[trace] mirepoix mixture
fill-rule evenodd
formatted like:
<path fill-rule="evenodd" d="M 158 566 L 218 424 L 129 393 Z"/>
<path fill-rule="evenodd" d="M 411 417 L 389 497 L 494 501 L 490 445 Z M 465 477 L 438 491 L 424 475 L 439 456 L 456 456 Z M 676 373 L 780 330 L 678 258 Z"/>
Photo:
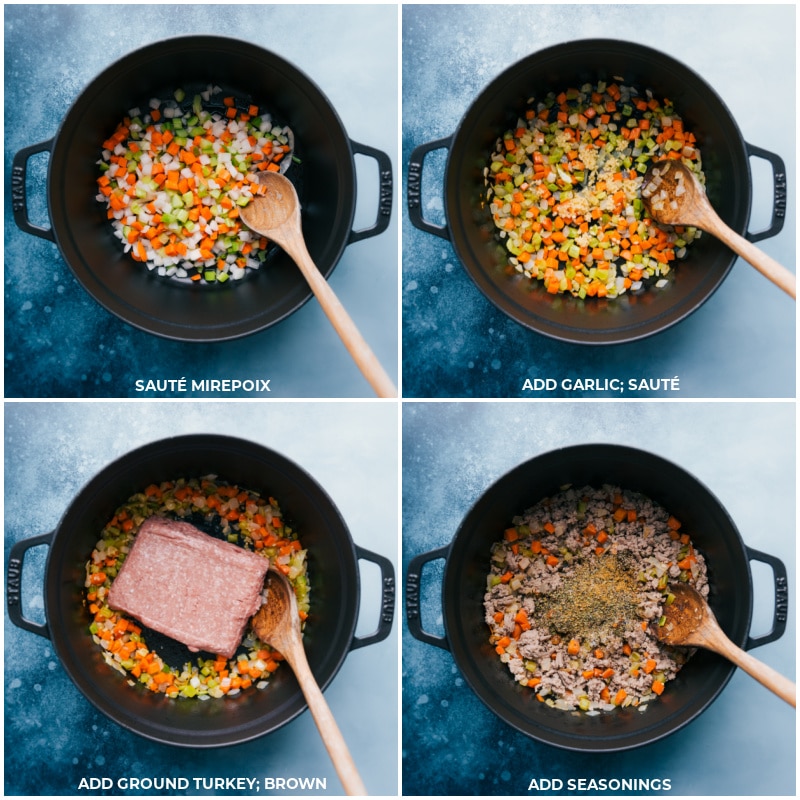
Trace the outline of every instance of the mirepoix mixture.
<path fill-rule="evenodd" d="M 704 182 L 700 152 L 694 135 L 687 129 L 670 100 L 619 82 L 586 84 L 531 100 L 516 126 L 501 135 L 484 171 L 486 187 L 485 199 L 513 270 L 543 284 L 548 293 L 612 298 L 653 285 L 663 288 L 675 263 L 701 232 L 693 227 L 660 227 L 648 217 L 640 197 L 643 176 L 651 162 L 679 158 Z"/>
<path fill-rule="evenodd" d="M 492 548 L 484 605 L 491 643 L 518 683 L 531 689 L 541 701 L 560 709 L 595 713 L 633 705 L 643 710 L 663 692 L 692 652 L 660 643 L 651 627 L 663 624 L 663 607 L 674 599 L 669 590 L 670 582 L 687 582 L 707 597 L 706 563 L 677 519 L 644 495 L 607 485 L 600 487 L 565 488 L 553 497 L 545 498 L 516 519 Z"/>
<path fill-rule="evenodd" d="M 242 278 L 248 270 L 257 269 L 266 257 L 267 240 L 246 228 L 240 221 L 239 210 L 260 192 L 256 177 L 258 170 L 279 170 L 282 159 L 291 157 L 291 129 L 274 123 L 270 115 L 256 105 L 239 103 L 234 96 L 223 96 L 219 87 L 212 86 L 189 99 L 180 88 L 169 99 L 151 98 L 147 108 L 131 108 L 102 146 L 99 170 L 97 200 L 105 205 L 116 237 L 121 241 L 123 250 L 161 276 L 214 284 Z"/>

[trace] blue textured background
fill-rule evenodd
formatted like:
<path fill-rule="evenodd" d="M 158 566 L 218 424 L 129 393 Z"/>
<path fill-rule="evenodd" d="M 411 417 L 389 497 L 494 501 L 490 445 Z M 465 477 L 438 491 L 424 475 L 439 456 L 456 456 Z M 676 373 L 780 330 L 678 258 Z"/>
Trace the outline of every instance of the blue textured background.
<path fill-rule="evenodd" d="M 716 294 L 699 310 L 677 326 L 641 342 L 598 348 L 557 342 L 533 333 L 507 318 L 481 294 L 459 262 L 450 242 L 412 227 L 404 205 L 402 243 L 403 261 L 402 320 L 404 396 L 409 397 L 521 397 L 525 378 L 541 377 L 680 378 L 681 397 L 794 397 L 795 385 L 795 306 L 789 297 L 740 259 Z M 703 76 L 727 104 L 746 141 L 778 154 L 786 161 L 789 199 L 784 230 L 757 246 L 793 270 L 795 266 L 795 9 L 793 5 L 714 5 L 590 4 L 446 5 L 408 5 L 403 8 L 403 84 L 402 145 L 404 169 L 414 147 L 452 134 L 477 96 L 501 71 L 539 49 L 574 39 L 598 37 L 625 39 L 666 51 Z M 426 159 L 423 174 L 422 211 L 430 222 L 443 224 L 443 180 L 446 151 L 436 151 Z M 766 165 L 753 158 L 754 199 L 750 230 L 763 230 L 768 224 L 773 192 Z M 561 391 L 547 395 L 581 397 L 593 393 Z M 632 396 L 665 396 L 663 391 Z"/>
<path fill-rule="evenodd" d="M 15 541 L 51 531 L 83 486 L 113 460 L 146 443 L 182 433 L 219 433 L 249 439 L 279 452 L 302 467 L 324 488 L 340 511 L 355 543 L 398 564 L 398 476 L 397 407 L 383 403 L 164 402 L 5 403 L 5 557 Z M 287 777 L 327 778 L 327 795 L 342 795 L 343 791 L 308 711 L 277 731 L 245 744 L 203 751 L 159 745 L 127 732 L 98 712 L 69 680 L 48 640 L 13 626 L 4 616 L 5 794 L 34 796 L 77 795 L 80 777 Z M 395 795 L 398 790 L 398 621 L 387 639 L 349 653 L 325 694 L 368 790 L 374 794 Z M 383 591 L 377 567 L 361 561 L 362 598 L 356 635 L 364 636 L 376 631 Z M 43 622 L 42 588 L 45 546 L 28 551 L 23 572 L 24 616 Z"/>
<path fill-rule="evenodd" d="M 405 403 L 403 413 L 403 573 L 412 557 L 449 544 L 466 513 L 490 485 L 515 466 L 541 453 L 568 445 L 595 442 L 625 444 L 652 452 L 681 466 L 709 488 L 729 512 L 747 545 L 780 558 L 789 572 L 789 620 L 783 638 L 753 650 L 753 655 L 793 680 L 795 673 L 795 403 L 526 403 L 497 401 L 464 403 Z M 533 778 L 669 778 L 674 796 L 795 795 L 795 710 L 739 670 L 711 707 L 688 726 L 660 742 L 619 754 L 579 754 L 540 744 L 513 730 L 497 718 L 466 685 L 450 653 L 414 639 L 403 625 L 403 733 L 402 770 L 404 795 L 526 795 Z M 441 589 L 442 561 L 435 561 L 424 569 L 420 599 L 424 629 L 442 636 Z M 774 595 L 769 568 L 753 563 L 755 607 L 751 632 L 758 636 L 770 630 Z"/>
<path fill-rule="evenodd" d="M 388 153 L 397 177 L 398 81 L 398 9 L 394 6 L 100 4 L 102 5 L 5 6 L 5 155 L 6 195 L 13 155 L 23 147 L 53 137 L 73 101 L 101 70 L 132 50 L 157 40 L 185 34 L 211 33 L 245 39 L 283 56 L 314 81 L 336 110 L 350 138 Z M 75 280 L 54 244 L 22 232 L 14 225 L 9 202 L 5 214 L 5 341 L 6 397 L 133 397 L 135 379 L 178 378 L 270 378 L 271 397 L 368 397 L 372 392 L 314 298 L 289 318 L 265 331 L 236 341 L 210 344 L 182 343 L 161 339 L 130 327 L 98 305 Z M 395 208 L 388 231 L 348 247 L 330 279 L 331 286 L 390 376 L 397 376 L 398 322 L 398 214 Z M 356 166 L 359 177 L 355 229 L 367 227 L 376 220 L 379 190 L 374 160 L 357 157 Z M 45 188 L 47 156 L 32 158 L 28 174 L 30 215 L 33 221 L 48 228 Z M 192 396 L 166 392 L 157 396 Z"/>

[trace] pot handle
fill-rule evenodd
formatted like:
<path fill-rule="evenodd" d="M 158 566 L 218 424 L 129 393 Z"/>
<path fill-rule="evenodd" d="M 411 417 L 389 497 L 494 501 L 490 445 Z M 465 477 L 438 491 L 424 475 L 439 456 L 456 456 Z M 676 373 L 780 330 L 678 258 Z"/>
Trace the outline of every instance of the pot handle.
<path fill-rule="evenodd" d="M 756 233 L 746 232 L 746 238 L 751 242 L 756 242 L 776 235 L 782 230 L 786 215 L 787 193 L 787 181 L 786 168 L 783 160 L 779 155 L 745 142 L 748 157 L 755 156 L 768 161 L 772 165 L 773 183 L 774 189 L 772 215 L 769 227 Z"/>
<path fill-rule="evenodd" d="M 394 617 L 396 587 L 394 567 L 388 558 L 371 552 L 361 547 L 356 545 L 356 557 L 376 564 L 381 572 L 382 593 L 381 610 L 377 630 L 373 633 L 366 636 L 354 637 L 351 643 L 351 650 L 379 642 L 387 638 L 391 630 Z"/>
<path fill-rule="evenodd" d="M 781 637 L 785 631 L 787 623 L 788 601 L 788 585 L 786 568 L 781 559 L 746 546 L 748 559 L 762 562 L 771 567 L 773 574 L 775 597 L 775 603 L 772 628 L 768 633 L 756 637 L 748 636 L 743 649 L 748 650 L 774 641 Z"/>
<path fill-rule="evenodd" d="M 52 150 L 54 138 L 24 148 L 17 152 L 13 158 L 11 184 L 12 188 L 12 204 L 14 220 L 18 227 L 23 231 L 55 243 L 55 237 L 51 228 L 45 228 L 31 223 L 27 211 L 27 190 L 26 186 L 27 172 L 27 164 L 30 157 L 39 153 Z"/>
<path fill-rule="evenodd" d="M 447 545 L 440 548 L 418 555 L 412 559 L 409 565 L 406 577 L 405 592 L 406 619 L 410 633 L 418 640 L 445 650 L 450 650 L 446 636 L 439 636 L 423 630 L 420 609 L 420 588 L 422 569 L 427 562 L 440 559 L 446 559 L 451 545 Z"/>
<path fill-rule="evenodd" d="M 41 624 L 25 618 L 22 611 L 21 583 L 23 563 L 27 550 L 33 547 L 43 545 L 50 546 L 55 532 L 51 532 L 31 537 L 17 542 L 11 548 L 7 566 L 7 574 L 6 593 L 8 614 L 10 619 L 16 626 L 49 639 L 49 630 L 47 624 Z"/>
<path fill-rule="evenodd" d="M 422 214 L 421 200 L 422 174 L 424 159 L 429 152 L 439 149 L 450 149 L 453 136 L 449 136 L 416 147 L 412 152 L 409 162 L 407 180 L 407 200 L 408 212 L 411 223 L 420 230 L 436 235 L 449 241 L 450 239 L 449 231 L 446 225 L 438 225 L 425 220 Z"/>
<path fill-rule="evenodd" d="M 393 174 L 391 162 L 389 155 L 380 150 L 351 140 L 351 146 L 354 154 L 359 154 L 374 158 L 377 162 L 379 173 L 379 202 L 376 222 L 371 226 L 363 229 L 351 231 L 348 243 L 356 242 L 379 234 L 386 230 L 390 221 L 393 202 Z"/>

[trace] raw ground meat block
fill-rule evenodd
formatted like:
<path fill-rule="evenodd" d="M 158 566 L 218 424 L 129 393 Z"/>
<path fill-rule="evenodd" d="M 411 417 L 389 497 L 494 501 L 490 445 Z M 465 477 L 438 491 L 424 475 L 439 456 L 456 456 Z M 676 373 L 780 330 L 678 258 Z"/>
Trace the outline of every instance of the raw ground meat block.
<path fill-rule="evenodd" d="M 109 591 L 108 605 L 134 617 L 145 625 L 186 645 L 192 650 L 202 650 L 230 658 L 238 648 L 249 620 L 261 605 L 263 585 L 269 565 L 267 558 L 207 535 L 188 523 L 152 516 L 142 524 L 131 549 Z"/>

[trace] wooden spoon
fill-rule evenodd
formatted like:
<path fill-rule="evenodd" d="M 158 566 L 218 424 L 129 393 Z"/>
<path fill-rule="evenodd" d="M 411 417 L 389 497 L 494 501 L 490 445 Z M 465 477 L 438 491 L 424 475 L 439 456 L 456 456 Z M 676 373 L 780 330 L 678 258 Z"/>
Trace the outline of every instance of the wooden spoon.
<path fill-rule="evenodd" d="M 346 744 L 329 707 L 310 669 L 303 644 L 295 594 L 285 575 L 271 568 L 268 573 L 265 602 L 252 619 L 253 630 L 261 640 L 278 650 L 293 669 L 318 729 L 347 795 L 366 795 L 367 791 L 360 777 Z"/>
<path fill-rule="evenodd" d="M 702 186 L 693 172 L 678 160 L 668 160 L 649 164 L 642 186 L 642 200 L 650 215 L 657 222 L 669 225 L 688 225 L 697 227 L 717 237 L 769 279 L 792 297 L 796 299 L 796 278 L 794 274 L 726 225 L 712 207 Z"/>
<path fill-rule="evenodd" d="M 669 590 L 675 597 L 674 602 L 664 607 L 665 624 L 653 626 L 657 638 L 666 644 L 703 647 L 727 658 L 792 706 L 796 707 L 796 685 L 773 669 L 759 661 L 737 646 L 724 634 L 706 600 L 692 587 L 686 584 L 671 584 Z"/>
<path fill-rule="evenodd" d="M 302 232 L 299 200 L 293 185 L 288 179 L 279 173 L 264 171 L 259 174 L 258 181 L 264 188 L 264 194 L 256 197 L 240 211 L 240 217 L 252 230 L 279 245 L 296 262 L 320 304 L 356 363 L 378 396 L 383 397 L 397 397 L 397 390 L 329 285 L 309 255 Z"/>

